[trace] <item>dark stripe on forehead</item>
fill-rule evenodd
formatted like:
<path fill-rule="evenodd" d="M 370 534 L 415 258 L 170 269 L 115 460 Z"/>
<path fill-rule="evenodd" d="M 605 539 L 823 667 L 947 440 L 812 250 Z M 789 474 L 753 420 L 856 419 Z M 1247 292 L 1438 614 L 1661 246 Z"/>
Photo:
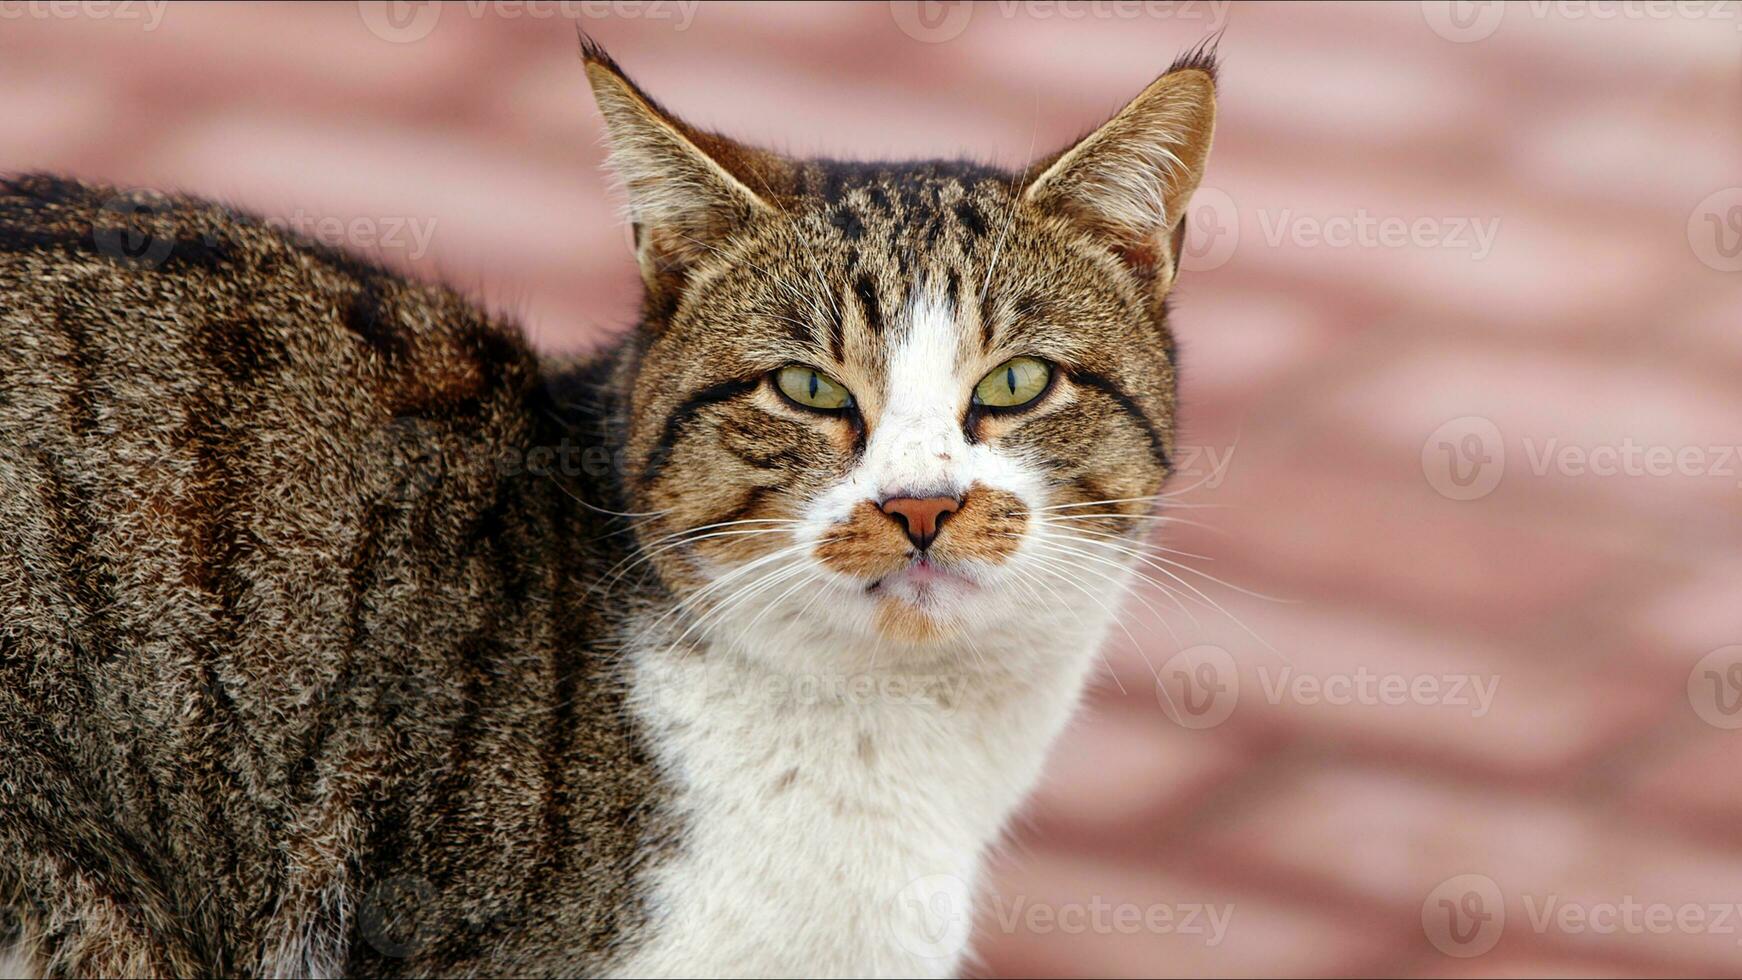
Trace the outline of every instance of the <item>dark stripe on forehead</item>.
<path fill-rule="evenodd" d="M 760 380 L 735 379 L 721 382 L 700 390 L 675 408 L 667 417 L 658 442 L 651 453 L 641 477 L 642 486 L 647 486 L 656 480 L 669 460 L 672 449 L 684 426 L 697 417 L 703 409 L 711 405 L 738 397 L 759 387 Z"/>
<path fill-rule="evenodd" d="M 816 342 L 816 331 L 812 324 L 796 305 L 791 305 L 778 315 L 787 328 L 792 339 L 802 346 L 814 346 Z"/>
<path fill-rule="evenodd" d="M 869 274 L 860 274 L 855 285 L 855 294 L 861 306 L 865 321 L 869 330 L 876 335 L 881 335 L 885 327 L 877 295 L 876 286 Z"/>
<path fill-rule="evenodd" d="M 858 213 L 853 210 L 850 206 L 843 204 L 832 213 L 831 222 L 843 235 L 848 241 L 856 241 L 863 237 L 865 230 L 865 225 Z"/>
<path fill-rule="evenodd" d="M 987 228 L 985 220 L 980 212 L 971 202 L 963 201 L 956 205 L 955 213 L 966 231 L 970 239 L 978 238 L 986 234 Z"/>
<path fill-rule="evenodd" d="M 828 321 L 829 349 L 831 355 L 837 363 L 844 363 L 845 359 L 844 342 L 844 330 L 843 315 L 837 303 L 831 303 L 831 310 Z"/>
<path fill-rule="evenodd" d="M 1165 474 L 1172 472 L 1164 440 L 1154 422 L 1135 400 L 1123 391 L 1114 381 L 1093 373 L 1073 370 L 1068 373 L 1073 381 L 1098 391 L 1105 395 L 1139 424 L 1148 438 L 1152 457 Z"/>
<path fill-rule="evenodd" d="M 998 295 L 992 292 L 989 285 L 982 295 L 980 305 L 980 323 L 982 350 L 988 352 L 995 348 L 995 323 L 997 318 L 994 313 L 998 303 Z"/>

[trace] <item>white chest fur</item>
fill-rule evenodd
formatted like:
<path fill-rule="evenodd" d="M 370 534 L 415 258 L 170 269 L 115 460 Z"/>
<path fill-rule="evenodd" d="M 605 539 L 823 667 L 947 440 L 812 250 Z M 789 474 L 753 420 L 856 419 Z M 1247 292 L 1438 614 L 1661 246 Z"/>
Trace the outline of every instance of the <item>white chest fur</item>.
<path fill-rule="evenodd" d="M 966 952 L 973 894 L 984 854 L 1036 779 L 1048 748 L 1076 703 L 1103 626 L 1029 635 L 1015 662 L 992 666 L 966 650 L 960 668 L 931 673 L 883 669 L 848 675 L 791 677 L 728 650 L 679 658 L 663 650 L 641 652 L 635 660 L 633 701 L 678 792 L 676 807 L 685 826 L 680 851 L 652 874 L 652 923 L 612 972 L 648 976 L 932 976 L 953 974 Z"/>

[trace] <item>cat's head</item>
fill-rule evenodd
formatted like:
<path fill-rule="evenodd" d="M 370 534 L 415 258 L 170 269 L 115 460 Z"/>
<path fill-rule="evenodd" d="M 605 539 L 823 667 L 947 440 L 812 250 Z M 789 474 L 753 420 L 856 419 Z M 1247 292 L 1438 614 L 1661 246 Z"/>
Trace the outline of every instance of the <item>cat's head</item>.
<path fill-rule="evenodd" d="M 922 652 L 1008 635 L 1117 604 L 1131 557 L 1168 471 L 1175 430 L 1175 367 L 1164 302 L 1178 271 L 1186 205 L 1202 174 L 1214 127 L 1214 61 L 1200 53 L 1183 58 L 1096 131 L 1019 173 L 953 162 L 864 164 L 788 159 L 689 126 L 648 97 L 598 48 L 587 46 L 587 71 L 607 124 L 612 165 L 626 186 L 647 299 L 624 382 L 629 397 L 625 480 L 644 556 L 686 604 L 700 631 L 758 623 L 765 632 L 846 648 Z"/>

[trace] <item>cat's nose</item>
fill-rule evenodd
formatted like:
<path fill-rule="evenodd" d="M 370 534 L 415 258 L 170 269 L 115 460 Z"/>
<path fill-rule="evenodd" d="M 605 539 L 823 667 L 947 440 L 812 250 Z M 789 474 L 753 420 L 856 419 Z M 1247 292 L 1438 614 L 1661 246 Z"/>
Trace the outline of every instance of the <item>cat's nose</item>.
<path fill-rule="evenodd" d="M 946 496 L 935 496 L 922 498 L 900 497 L 888 499 L 881 504 L 882 511 L 901 524 L 910 540 L 920 549 L 928 547 L 939 531 L 946 518 L 958 510 L 962 502 L 958 498 Z"/>

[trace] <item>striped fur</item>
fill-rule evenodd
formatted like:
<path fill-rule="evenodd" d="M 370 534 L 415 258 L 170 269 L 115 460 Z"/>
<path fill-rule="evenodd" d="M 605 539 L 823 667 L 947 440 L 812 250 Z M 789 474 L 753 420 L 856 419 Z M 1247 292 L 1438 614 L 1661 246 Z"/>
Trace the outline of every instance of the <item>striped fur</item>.
<path fill-rule="evenodd" d="M 582 361 L 540 360 L 516 329 L 446 288 L 415 282 L 207 202 L 31 175 L 0 180 L 0 950 L 46 975 L 374 975 L 950 972 L 961 954 L 914 956 L 910 913 L 873 908 L 923 871 L 969 880 L 1069 712 L 1107 619 L 1032 605 L 1007 584 L 1047 541 L 1037 507 L 1119 499 L 1086 526 L 1128 541 L 1168 472 L 1174 437 L 1174 365 L 1164 302 L 1176 256 L 1172 235 L 1208 148 L 1213 74 L 1206 59 L 1179 65 L 1102 130 L 1021 174 L 964 163 L 859 164 L 787 160 L 690 127 L 646 96 L 595 46 L 585 54 L 630 202 L 646 292 L 642 323 L 610 348 Z M 912 547 L 875 501 L 923 491 L 964 495 L 932 558 L 981 588 L 945 603 L 947 588 L 909 580 Z M 832 696 L 790 712 L 737 696 L 770 678 L 836 681 L 865 670 L 906 681 L 914 696 L 870 706 Z M 997 413 L 968 403 L 974 380 L 1014 353 L 1050 360 L 1057 375 L 1032 411 Z M 819 366 L 855 393 L 854 412 L 825 417 L 785 402 L 770 377 L 790 361 Z M 748 597 L 727 587 L 761 566 L 816 576 L 813 589 Z M 741 887 L 795 855 L 813 855 L 781 891 Z M 969 662 L 975 636 L 1004 655 Z M 862 833 L 861 814 L 889 814 L 879 833 Z"/>

